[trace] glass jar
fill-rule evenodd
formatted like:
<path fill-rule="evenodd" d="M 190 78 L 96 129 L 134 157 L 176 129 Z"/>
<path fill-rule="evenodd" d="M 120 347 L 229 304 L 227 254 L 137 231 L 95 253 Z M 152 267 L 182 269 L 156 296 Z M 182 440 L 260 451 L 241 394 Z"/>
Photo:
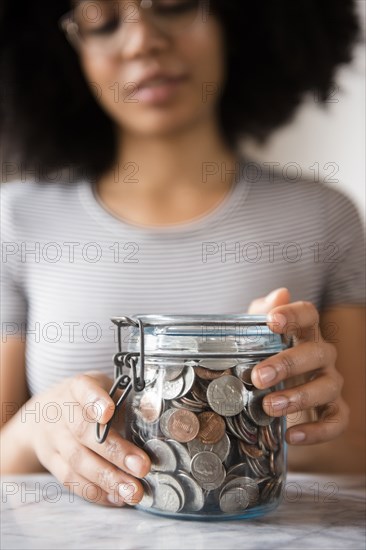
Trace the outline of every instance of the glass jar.
<path fill-rule="evenodd" d="M 125 390 L 116 404 L 116 411 L 125 403 L 124 426 L 121 435 L 143 449 L 150 456 L 152 463 L 151 471 L 142 481 L 146 493 L 137 508 L 164 516 L 189 519 L 231 519 L 255 517 L 274 509 L 280 502 L 286 474 L 285 417 L 269 417 L 262 408 L 263 397 L 271 391 L 281 389 L 282 384 L 263 390 L 256 389 L 251 381 L 251 371 L 256 364 L 292 345 L 287 336 L 274 333 L 268 328 L 265 316 L 232 314 L 228 315 L 139 315 L 111 319 L 118 328 L 118 352 L 114 355 L 115 379 L 110 396 L 120 387 Z M 97 439 L 101 444 L 106 438 L 113 417 L 101 433 L 97 423 Z M 122 342 L 127 343 L 126 351 L 122 351 Z M 129 330 L 128 338 L 123 334 L 124 328 Z"/>

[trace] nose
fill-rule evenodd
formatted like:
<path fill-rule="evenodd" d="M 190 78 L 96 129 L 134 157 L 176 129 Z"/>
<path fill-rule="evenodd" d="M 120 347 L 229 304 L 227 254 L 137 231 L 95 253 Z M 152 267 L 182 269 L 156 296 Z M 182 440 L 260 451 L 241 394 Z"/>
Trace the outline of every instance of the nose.
<path fill-rule="evenodd" d="M 133 14 L 134 16 L 122 22 L 122 30 L 118 50 L 123 57 L 127 59 L 132 59 L 139 56 L 146 56 L 150 54 L 165 50 L 170 47 L 170 37 L 154 24 L 142 8 Z"/>

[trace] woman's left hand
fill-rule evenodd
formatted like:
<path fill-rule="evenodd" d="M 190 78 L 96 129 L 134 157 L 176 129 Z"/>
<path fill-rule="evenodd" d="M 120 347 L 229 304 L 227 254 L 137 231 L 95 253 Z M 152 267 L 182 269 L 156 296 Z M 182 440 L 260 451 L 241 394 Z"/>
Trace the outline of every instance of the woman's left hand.
<path fill-rule="evenodd" d="M 252 372 L 252 382 L 259 389 L 269 388 L 282 381 L 289 381 L 299 375 L 308 375 L 305 383 L 267 395 L 263 400 L 263 408 L 268 415 L 277 417 L 315 408 L 318 420 L 295 425 L 289 428 L 286 433 L 286 441 L 290 444 L 313 444 L 329 441 L 339 436 L 348 426 L 349 409 L 341 395 L 343 378 L 335 367 L 337 352 L 335 346 L 325 341 L 321 334 L 319 323 L 319 313 L 311 302 L 301 301 L 290 303 L 289 289 L 281 288 L 270 293 L 267 297 L 254 300 L 249 307 L 248 314 L 267 314 L 269 328 L 276 333 L 282 333 L 292 337 L 294 346 L 264 360 L 256 365 Z"/>

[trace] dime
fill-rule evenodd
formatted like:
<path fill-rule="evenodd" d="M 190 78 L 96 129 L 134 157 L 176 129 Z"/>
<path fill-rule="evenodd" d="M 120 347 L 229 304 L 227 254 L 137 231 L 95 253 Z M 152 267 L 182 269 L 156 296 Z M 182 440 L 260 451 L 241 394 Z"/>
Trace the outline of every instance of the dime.
<path fill-rule="evenodd" d="M 221 461 L 218 456 L 211 452 L 207 451 L 204 451 L 197 454 L 192 458 L 191 465 L 191 471 L 193 476 L 202 487 L 212 489 L 221 485 L 222 481 L 222 476 L 224 469 Z"/>
<path fill-rule="evenodd" d="M 220 493 L 220 498 L 219 502 L 221 510 L 226 513 L 232 513 L 239 512 L 246 509 L 249 504 L 249 497 L 248 493 L 244 487 L 238 486 L 234 486 L 230 488 L 225 490 Z"/>
<path fill-rule="evenodd" d="M 198 483 L 188 475 L 183 472 L 178 472 L 177 475 L 178 479 L 182 485 L 186 496 L 185 501 L 185 505 L 183 509 L 184 512 L 195 512 L 199 511 L 203 508 L 204 504 L 204 497 L 202 489 Z"/>
<path fill-rule="evenodd" d="M 250 469 L 246 463 L 242 462 L 241 463 L 233 465 L 227 472 L 227 476 L 244 477 L 249 477 L 248 474 L 250 474 Z"/>
<path fill-rule="evenodd" d="M 191 391 L 193 397 L 199 402 L 205 405 L 206 407 L 207 403 L 207 399 L 206 392 L 207 388 L 202 386 L 196 379 Z"/>
<path fill-rule="evenodd" d="M 168 421 L 167 426 L 168 431 L 171 435 L 171 438 L 177 441 L 182 442 L 187 442 L 193 440 L 197 435 L 199 431 L 199 422 L 197 416 L 192 412 L 188 411 L 184 409 L 178 409 L 171 415 Z"/>
<path fill-rule="evenodd" d="M 164 380 L 167 381 L 171 381 L 177 378 L 181 375 L 184 368 L 184 365 L 179 365 L 172 363 L 167 363 L 169 364 L 164 363 L 165 370 L 164 371 Z"/>
<path fill-rule="evenodd" d="M 171 400 L 177 398 L 181 393 L 183 389 L 184 385 L 185 382 L 183 377 L 179 377 L 174 380 L 170 381 L 165 380 L 163 383 L 162 394 L 163 399 L 167 400 Z"/>
<path fill-rule="evenodd" d="M 247 459 L 247 463 L 250 468 L 255 476 L 260 477 L 265 477 L 270 471 L 269 460 L 264 456 L 256 459 L 250 458 L 248 455 Z"/>
<path fill-rule="evenodd" d="M 161 484 L 156 487 L 156 491 L 154 500 L 155 504 L 154 503 L 155 507 L 163 511 L 175 513 L 180 511 L 182 507 L 182 503 L 179 495 L 175 488 L 170 485 L 165 484 Z"/>
<path fill-rule="evenodd" d="M 184 506 L 185 502 L 185 494 L 182 486 L 180 483 L 174 476 L 160 472 L 155 474 L 156 478 L 157 485 L 159 485 L 163 484 L 172 486 L 177 492 L 179 495 L 182 507 Z"/>
<path fill-rule="evenodd" d="M 172 408 L 168 409 L 161 415 L 159 423 L 160 429 L 164 436 L 168 438 L 170 438 L 170 433 L 168 430 L 168 421 L 169 419 L 176 409 L 175 408 Z"/>
<path fill-rule="evenodd" d="M 162 407 L 162 401 L 157 391 L 150 389 L 145 392 L 141 398 L 139 406 L 139 411 L 140 415 L 145 422 L 149 423 L 153 423 L 157 421 L 161 413 Z"/>
<path fill-rule="evenodd" d="M 241 381 L 237 378 L 233 376 L 223 376 L 218 379 L 211 382 L 208 387 L 207 392 L 207 396 L 208 402 L 212 409 L 219 414 L 224 416 L 229 417 L 239 414 L 243 409 L 246 404 L 248 398 L 247 393 Z"/>
<path fill-rule="evenodd" d="M 170 446 L 166 442 L 156 439 L 151 439 L 145 444 L 143 448 L 151 458 L 152 464 L 151 471 L 175 472 L 177 465 L 177 461 L 174 453 Z"/>
<path fill-rule="evenodd" d="M 222 491 L 228 490 L 233 487 L 240 487 L 244 488 L 247 492 L 249 497 L 249 508 L 257 504 L 259 497 L 259 489 L 257 483 L 252 479 L 248 477 L 242 476 L 244 477 L 236 477 L 224 485 Z"/>
<path fill-rule="evenodd" d="M 154 498 L 153 497 L 153 492 L 152 488 L 146 479 L 140 479 L 140 481 L 144 489 L 144 494 L 142 498 L 138 504 L 143 507 L 146 508 L 151 508 L 153 505 Z"/>
<path fill-rule="evenodd" d="M 225 433 L 226 427 L 224 419 L 221 416 L 211 411 L 201 413 L 198 417 L 200 428 L 197 437 L 205 444 L 214 444 L 221 440 Z"/>
<path fill-rule="evenodd" d="M 167 439 L 166 442 L 172 447 L 177 459 L 177 468 L 184 471 L 189 473 L 190 471 L 191 456 L 185 446 L 178 442 L 172 439 Z"/>
<path fill-rule="evenodd" d="M 274 421 L 275 417 L 272 417 L 266 414 L 262 407 L 262 403 L 264 396 L 270 393 L 270 390 L 255 390 L 249 394 L 248 408 L 248 412 L 251 418 L 254 422 L 260 426 L 265 426 L 269 424 Z"/>
<path fill-rule="evenodd" d="M 212 452 L 218 456 L 223 463 L 228 456 L 230 449 L 230 440 L 227 434 L 225 433 L 222 439 L 216 443 L 208 445 L 203 443 L 197 438 L 187 443 L 190 456 L 192 457 L 199 453 L 204 451 L 208 451 Z"/>
<path fill-rule="evenodd" d="M 177 397 L 181 397 L 184 396 L 191 390 L 195 380 L 195 372 L 193 367 L 191 366 L 185 366 L 182 375 L 184 382 L 183 388 L 181 392 Z"/>

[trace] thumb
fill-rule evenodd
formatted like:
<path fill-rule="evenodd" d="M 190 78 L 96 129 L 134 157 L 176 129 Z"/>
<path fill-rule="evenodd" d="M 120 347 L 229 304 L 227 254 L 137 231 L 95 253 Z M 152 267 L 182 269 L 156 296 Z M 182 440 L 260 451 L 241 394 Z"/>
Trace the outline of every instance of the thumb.
<path fill-rule="evenodd" d="M 291 296 L 289 291 L 286 287 L 282 287 L 276 289 L 272 291 L 264 297 L 259 298 L 252 301 L 248 309 L 248 314 L 265 314 L 275 307 L 286 304 L 290 303 Z"/>
<path fill-rule="evenodd" d="M 77 375 L 71 379 L 70 390 L 73 397 L 85 410 L 86 415 L 92 420 L 96 420 L 103 424 L 107 423 L 112 416 L 115 408 L 114 400 L 109 396 L 108 392 L 114 381 L 104 374 L 96 371 L 89 371 L 85 373 Z"/>

